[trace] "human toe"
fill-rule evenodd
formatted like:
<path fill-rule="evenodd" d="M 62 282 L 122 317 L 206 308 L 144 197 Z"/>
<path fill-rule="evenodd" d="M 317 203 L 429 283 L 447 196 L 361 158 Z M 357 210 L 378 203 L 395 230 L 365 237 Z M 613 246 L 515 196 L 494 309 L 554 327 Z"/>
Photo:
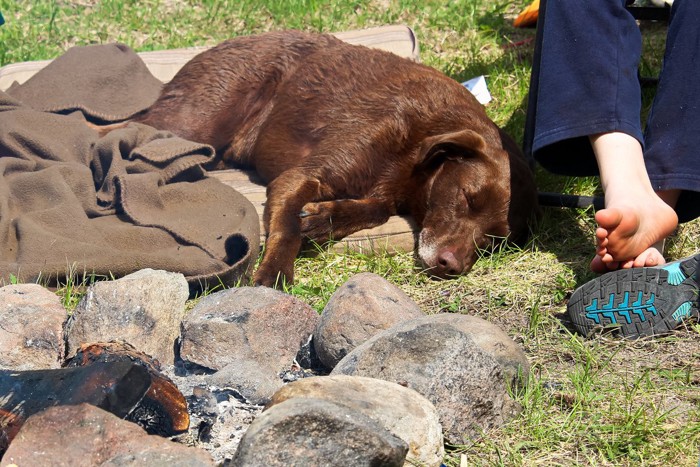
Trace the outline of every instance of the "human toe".
<path fill-rule="evenodd" d="M 654 247 L 650 247 L 644 251 L 634 259 L 633 263 L 633 267 L 652 267 L 662 265 L 666 263 L 665 259 L 662 254 L 658 249 Z"/>

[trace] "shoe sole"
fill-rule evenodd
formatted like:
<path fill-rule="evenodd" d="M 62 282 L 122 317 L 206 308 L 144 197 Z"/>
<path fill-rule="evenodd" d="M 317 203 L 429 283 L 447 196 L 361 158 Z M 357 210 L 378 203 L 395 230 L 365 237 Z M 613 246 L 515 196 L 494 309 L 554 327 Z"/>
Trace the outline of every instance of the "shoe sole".
<path fill-rule="evenodd" d="M 578 332 L 585 337 L 589 336 L 594 330 L 609 329 L 624 337 L 633 338 L 666 334 L 675 329 L 685 320 L 692 317 L 698 319 L 698 271 L 700 263 L 700 254 L 659 267 L 632 268 L 607 273 L 579 287 L 572 295 L 567 307 L 569 316 Z"/>

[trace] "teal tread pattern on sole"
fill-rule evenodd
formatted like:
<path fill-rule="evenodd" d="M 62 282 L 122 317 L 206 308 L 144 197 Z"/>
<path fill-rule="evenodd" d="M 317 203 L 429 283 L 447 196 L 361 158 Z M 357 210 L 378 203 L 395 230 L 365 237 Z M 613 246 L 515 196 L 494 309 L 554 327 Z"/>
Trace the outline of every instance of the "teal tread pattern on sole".
<path fill-rule="evenodd" d="M 677 310 L 673 313 L 672 318 L 678 321 L 680 321 L 690 316 L 692 308 L 691 302 L 685 302 L 679 306 Z"/>
<path fill-rule="evenodd" d="M 661 268 L 669 272 L 668 283 L 672 285 L 676 286 L 682 283 L 686 278 L 686 277 L 681 269 L 680 263 L 672 263 Z"/>
<path fill-rule="evenodd" d="M 653 292 L 648 300 L 644 300 L 642 291 L 638 292 L 637 299 L 630 304 L 629 299 L 630 292 L 625 291 L 623 300 L 619 304 L 615 306 L 615 294 L 610 294 L 607 303 L 599 308 L 597 297 L 593 299 L 591 304 L 586 309 L 586 317 L 592 320 L 597 324 L 602 324 L 603 318 L 607 318 L 611 324 L 618 324 L 618 317 L 622 317 L 627 324 L 632 324 L 632 315 L 636 314 L 642 322 L 647 320 L 646 312 L 656 316 L 657 312 L 654 305 L 655 297 Z"/>
<path fill-rule="evenodd" d="M 700 254 L 656 268 L 637 268 L 614 271 L 598 277 L 579 287 L 572 295 L 566 308 L 577 332 L 586 337 L 598 328 L 610 328 L 622 336 L 632 338 L 664 334 L 670 332 L 685 320 L 692 317 L 698 318 L 698 292 L 699 288 L 698 273 L 700 262 Z"/>

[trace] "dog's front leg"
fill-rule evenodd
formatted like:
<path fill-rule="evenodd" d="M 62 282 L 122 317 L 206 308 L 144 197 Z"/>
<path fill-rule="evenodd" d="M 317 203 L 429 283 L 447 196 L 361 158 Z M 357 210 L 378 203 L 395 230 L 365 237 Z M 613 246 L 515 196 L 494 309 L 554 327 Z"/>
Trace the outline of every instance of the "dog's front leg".
<path fill-rule="evenodd" d="M 315 202 L 305 205 L 302 212 L 301 229 L 301 235 L 317 243 L 322 243 L 328 240 L 339 240 L 360 230 L 372 228 L 386 223 L 391 215 L 396 214 L 396 209 L 392 200 L 376 198 L 354 199 Z"/>
<path fill-rule="evenodd" d="M 254 276 L 254 284 L 272 287 L 281 286 L 284 280 L 290 284 L 293 280 L 293 271 L 294 261 L 300 249 L 302 240 L 301 231 L 301 220 L 299 215 L 304 205 L 319 198 L 320 182 L 315 178 L 304 173 L 299 169 L 292 169 L 283 173 L 270 183 L 267 188 L 267 198 L 263 218 L 267 234 L 264 256 Z"/>

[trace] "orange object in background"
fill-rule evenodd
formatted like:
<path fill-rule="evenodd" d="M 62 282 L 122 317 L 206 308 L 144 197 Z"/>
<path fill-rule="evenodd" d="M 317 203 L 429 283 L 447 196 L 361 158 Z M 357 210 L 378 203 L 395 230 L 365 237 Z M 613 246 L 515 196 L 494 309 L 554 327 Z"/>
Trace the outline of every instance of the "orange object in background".
<path fill-rule="evenodd" d="M 537 22 L 539 9 L 539 0 L 534 0 L 531 4 L 517 16 L 513 23 L 514 26 L 522 28 L 535 26 Z"/>

